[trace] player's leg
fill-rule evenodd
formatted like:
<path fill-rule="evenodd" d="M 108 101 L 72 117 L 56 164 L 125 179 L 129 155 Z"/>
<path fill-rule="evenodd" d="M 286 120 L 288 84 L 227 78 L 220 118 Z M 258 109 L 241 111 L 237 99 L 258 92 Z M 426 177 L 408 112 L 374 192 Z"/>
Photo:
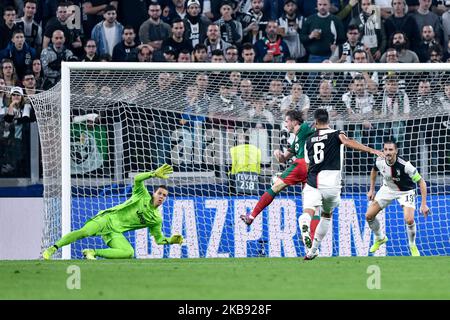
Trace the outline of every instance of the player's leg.
<path fill-rule="evenodd" d="M 326 189 L 322 190 L 319 190 L 322 201 L 322 211 L 320 221 L 317 227 L 311 248 L 307 253 L 304 260 L 311 260 L 315 258 L 318 254 L 318 249 L 323 239 L 326 235 L 331 225 L 331 217 L 334 209 L 338 207 L 340 203 L 340 189 Z"/>
<path fill-rule="evenodd" d="M 129 259 L 134 257 L 134 249 L 123 234 L 119 233 L 112 233 L 101 236 L 105 242 L 110 248 L 108 249 L 94 249 L 96 250 L 89 249 L 83 250 L 83 253 L 87 258 L 90 254 L 94 257 L 101 257 L 109 259 Z"/>
<path fill-rule="evenodd" d="M 240 218 L 249 226 L 253 221 L 265 208 L 271 204 L 273 200 L 287 185 L 280 177 L 275 182 L 261 197 L 257 203 L 251 214 L 241 215 Z"/>
<path fill-rule="evenodd" d="M 370 228 L 373 232 L 375 236 L 375 240 L 372 246 L 370 247 L 369 252 L 373 253 L 377 251 L 381 245 L 385 244 L 388 240 L 387 236 L 382 232 L 379 221 L 376 216 L 377 216 L 379 212 L 385 208 L 391 203 L 394 198 L 394 196 L 390 190 L 386 187 L 382 186 L 376 195 L 374 201 L 370 204 L 368 209 L 366 213 L 366 220 Z"/>
<path fill-rule="evenodd" d="M 84 238 L 97 234 L 104 226 L 106 222 L 105 218 L 102 218 L 94 220 L 90 220 L 81 228 L 77 230 L 71 232 L 62 237 L 60 240 L 56 241 L 54 245 L 46 249 L 43 253 L 43 258 L 46 260 L 51 259 L 51 256 L 60 248 L 71 243 Z"/>
<path fill-rule="evenodd" d="M 412 256 L 420 256 L 420 253 L 416 245 L 416 236 L 417 230 L 415 221 L 414 217 L 415 207 L 415 192 L 411 191 L 399 197 L 398 200 L 400 204 L 403 208 L 404 216 L 408 238 L 409 245 Z"/>

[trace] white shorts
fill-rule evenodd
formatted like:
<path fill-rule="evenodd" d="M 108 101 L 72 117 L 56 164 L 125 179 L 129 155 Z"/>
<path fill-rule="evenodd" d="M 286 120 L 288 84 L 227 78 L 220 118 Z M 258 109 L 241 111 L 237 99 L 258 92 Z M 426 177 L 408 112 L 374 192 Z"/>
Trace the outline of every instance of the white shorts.
<path fill-rule="evenodd" d="M 416 197 L 415 190 L 403 191 L 398 191 L 392 190 L 388 187 L 383 185 L 376 194 L 375 199 L 381 208 L 382 209 L 386 208 L 395 198 L 402 207 L 409 207 L 415 209 L 415 205 Z"/>
<path fill-rule="evenodd" d="M 327 213 L 331 213 L 335 208 L 339 206 L 341 197 L 340 199 L 341 188 L 328 188 L 318 189 L 314 188 L 307 184 L 306 184 L 303 190 L 303 209 L 314 209 L 319 206 L 322 206 L 322 211 Z"/>

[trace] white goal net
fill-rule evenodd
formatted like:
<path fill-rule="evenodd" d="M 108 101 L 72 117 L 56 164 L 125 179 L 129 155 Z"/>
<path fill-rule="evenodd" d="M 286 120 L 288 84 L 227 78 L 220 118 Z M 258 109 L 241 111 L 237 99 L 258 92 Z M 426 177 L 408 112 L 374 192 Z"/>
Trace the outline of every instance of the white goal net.
<path fill-rule="evenodd" d="M 432 65 L 300 64 L 228 64 L 64 63 L 62 82 L 50 90 L 31 97 L 37 115 L 41 145 L 44 175 L 45 223 L 42 241 L 43 248 L 53 244 L 61 235 L 80 227 L 100 210 L 119 204 L 130 196 L 133 178 L 137 173 L 153 170 L 164 163 L 172 164 L 175 172 L 169 180 L 149 179 L 146 183 L 150 191 L 162 183 L 169 187 L 169 199 L 161 208 L 165 236 L 180 232 L 186 238 L 182 246 L 158 246 L 144 229 L 126 233 L 138 258 L 187 257 L 296 257 L 305 254 L 297 219 L 302 212 L 301 186 L 289 186 L 247 227 L 238 216 L 251 211 L 260 197 L 270 186 L 275 176 L 288 168 L 273 157 L 274 150 L 286 148 L 292 140 L 283 123 L 283 114 L 290 109 L 303 110 L 306 121 L 311 121 L 315 109 L 326 108 L 331 116 L 331 127 L 345 131 L 349 137 L 380 150 L 387 139 L 398 143 L 400 157 L 411 161 L 428 184 L 428 204 L 432 213 L 427 219 L 419 214 L 420 194 L 418 187 L 416 205 L 417 245 L 423 255 L 448 255 L 450 250 L 449 238 L 450 178 L 450 75 L 447 64 Z M 320 256 L 367 256 L 374 237 L 365 220 L 369 174 L 375 158 L 346 148 L 343 175 L 342 203 L 333 216 L 332 225 L 321 247 Z M 376 255 L 410 255 L 402 208 L 394 201 L 380 216 L 381 225 L 391 240 Z M 82 258 L 81 249 L 106 247 L 99 236 L 80 240 L 63 250 L 63 258 Z M 377 177 L 377 191 L 382 180 Z M 247 144 L 252 148 L 238 149 Z"/>

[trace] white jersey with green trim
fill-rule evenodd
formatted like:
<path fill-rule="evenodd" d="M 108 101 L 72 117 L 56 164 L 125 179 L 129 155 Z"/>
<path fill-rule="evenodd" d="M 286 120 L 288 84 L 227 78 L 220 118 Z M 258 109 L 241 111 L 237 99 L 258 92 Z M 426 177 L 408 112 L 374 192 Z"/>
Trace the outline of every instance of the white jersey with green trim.
<path fill-rule="evenodd" d="M 416 168 L 409 162 L 398 157 L 395 163 L 391 165 L 388 164 L 385 159 L 381 158 L 377 158 L 375 162 L 374 169 L 380 172 L 383 177 L 383 185 L 384 185 L 395 191 L 407 191 L 416 189 L 416 184 L 421 178 L 421 177 Z"/>

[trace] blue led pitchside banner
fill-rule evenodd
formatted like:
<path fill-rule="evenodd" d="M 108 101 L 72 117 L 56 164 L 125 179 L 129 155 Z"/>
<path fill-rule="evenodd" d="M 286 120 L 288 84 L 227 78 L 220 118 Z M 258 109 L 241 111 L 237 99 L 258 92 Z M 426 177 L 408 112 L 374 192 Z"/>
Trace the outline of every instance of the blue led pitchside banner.
<path fill-rule="evenodd" d="M 251 210 L 257 202 L 258 197 L 186 197 L 184 198 L 169 198 L 162 208 L 163 220 L 163 231 L 166 236 L 180 232 L 186 239 L 183 245 L 163 246 L 157 245 L 146 229 L 136 230 L 125 234 L 135 248 L 136 258 L 256 257 L 261 256 L 272 257 L 296 257 L 304 255 L 304 248 L 300 238 L 300 231 L 297 220 L 302 211 L 301 200 L 293 197 L 277 197 L 269 207 L 256 218 L 250 229 L 239 219 L 239 215 Z M 367 256 L 369 248 L 373 241 L 373 236 L 365 220 L 367 205 L 366 195 L 343 197 L 340 207 L 334 211 L 332 227 L 321 244 L 320 256 Z M 416 211 L 417 236 L 417 245 L 423 255 L 446 255 L 450 254 L 449 228 L 447 208 L 450 208 L 450 198 L 443 196 L 430 196 L 427 201 L 432 213 L 427 219 Z M 408 242 L 402 208 L 396 203 L 388 207 L 385 213 L 378 216 L 382 227 L 390 240 L 386 246 L 382 246 L 376 255 L 409 255 Z M 121 197 L 100 198 L 73 198 L 72 215 L 72 230 L 79 228 L 99 210 L 116 205 L 126 199 Z M 87 247 L 106 247 L 97 236 L 96 240 L 86 239 L 72 244 L 72 258 L 81 258 L 81 250 Z M 420 204 L 420 196 L 416 202 Z"/>

